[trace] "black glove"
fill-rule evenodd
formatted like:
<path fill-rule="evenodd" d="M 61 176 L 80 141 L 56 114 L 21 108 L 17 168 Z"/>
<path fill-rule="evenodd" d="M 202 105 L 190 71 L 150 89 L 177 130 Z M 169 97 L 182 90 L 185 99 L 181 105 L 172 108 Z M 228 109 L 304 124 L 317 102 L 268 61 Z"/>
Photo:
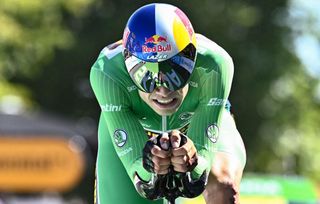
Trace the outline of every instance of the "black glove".
<path fill-rule="evenodd" d="M 184 173 L 178 173 L 177 177 L 179 177 L 179 179 L 178 180 L 182 182 L 180 183 L 181 187 L 179 189 L 182 197 L 192 198 L 196 197 L 202 193 L 205 189 L 207 183 L 208 175 L 206 171 L 204 171 L 202 175 L 201 175 L 199 179 L 195 180 L 192 179 L 191 176 L 190 172 Z"/>
<path fill-rule="evenodd" d="M 156 137 L 154 137 L 148 140 L 145 145 L 143 149 L 143 167 L 149 172 L 153 173 L 151 178 L 150 181 L 145 181 L 136 173 L 134 180 L 135 182 L 135 187 L 139 194 L 144 197 L 150 200 L 154 200 L 159 199 L 164 197 L 164 192 L 166 188 L 167 180 L 167 175 L 161 175 L 155 174 L 154 169 L 154 164 L 152 160 L 152 155 L 151 150 L 155 144 L 161 148 L 160 143 L 160 138 L 162 137 L 162 133 Z"/>
<path fill-rule="evenodd" d="M 164 197 L 164 193 L 167 177 L 166 179 L 166 175 L 162 175 L 152 174 L 152 177 L 149 182 L 143 180 L 140 177 L 136 172 L 134 179 L 135 187 L 137 191 L 141 196 L 146 198 L 150 200 L 156 200 Z"/>
<path fill-rule="evenodd" d="M 154 162 L 153 164 L 151 150 L 155 144 L 161 148 L 160 143 L 160 139 L 162 136 L 162 134 L 160 134 L 156 137 L 154 137 L 148 140 L 145 145 L 143 149 L 143 167 L 149 172 L 154 173 Z"/>

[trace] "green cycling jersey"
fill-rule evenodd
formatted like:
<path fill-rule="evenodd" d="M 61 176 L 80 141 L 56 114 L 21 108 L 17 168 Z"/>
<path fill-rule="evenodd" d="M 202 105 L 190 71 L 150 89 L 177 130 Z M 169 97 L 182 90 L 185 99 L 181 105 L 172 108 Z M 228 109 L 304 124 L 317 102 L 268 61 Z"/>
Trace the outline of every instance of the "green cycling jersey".
<path fill-rule="evenodd" d="M 188 92 L 183 102 L 177 112 L 169 116 L 162 117 L 152 110 L 139 96 L 137 87 L 135 86 L 127 72 L 122 53 L 123 49 L 120 41 L 109 46 L 103 49 L 94 65 L 92 66 L 90 76 L 91 85 L 101 108 L 101 113 L 100 126 L 106 126 L 106 136 L 110 137 L 115 151 L 120 159 L 129 177 L 132 181 L 136 172 L 143 180 L 149 180 L 151 176 L 142 166 L 142 150 L 149 137 L 158 135 L 163 131 L 169 131 L 177 129 L 186 134 L 193 142 L 197 149 L 198 155 L 202 158 L 191 174 L 195 177 L 199 177 L 205 169 L 209 170 L 211 167 L 213 156 L 219 140 L 219 131 L 221 115 L 230 92 L 233 75 L 233 63 L 231 58 L 226 51 L 212 41 L 197 33 L 197 58 L 195 68 L 190 79 Z"/>

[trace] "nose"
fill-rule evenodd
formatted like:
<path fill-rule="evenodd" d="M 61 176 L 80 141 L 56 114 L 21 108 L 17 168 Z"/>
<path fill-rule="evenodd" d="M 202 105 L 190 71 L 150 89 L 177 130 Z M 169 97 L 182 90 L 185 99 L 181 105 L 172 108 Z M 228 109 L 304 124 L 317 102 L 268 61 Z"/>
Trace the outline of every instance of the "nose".
<path fill-rule="evenodd" d="M 165 98 L 165 97 L 169 96 L 172 92 L 172 91 L 165 87 L 161 86 L 158 87 L 157 88 L 156 86 L 155 91 L 157 95 Z"/>

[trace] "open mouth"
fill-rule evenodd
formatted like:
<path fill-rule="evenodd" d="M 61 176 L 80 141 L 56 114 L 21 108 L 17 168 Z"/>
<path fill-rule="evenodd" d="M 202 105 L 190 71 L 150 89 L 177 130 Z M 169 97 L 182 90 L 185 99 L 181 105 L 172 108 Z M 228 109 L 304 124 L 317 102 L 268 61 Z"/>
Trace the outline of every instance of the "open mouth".
<path fill-rule="evenodd" d="M 153 102 L 160 108 L 169 108 L 173 107 L 177 104 L 178 100 L 176 98 L 172 98 L 170 99 L 153 99 Z"/>

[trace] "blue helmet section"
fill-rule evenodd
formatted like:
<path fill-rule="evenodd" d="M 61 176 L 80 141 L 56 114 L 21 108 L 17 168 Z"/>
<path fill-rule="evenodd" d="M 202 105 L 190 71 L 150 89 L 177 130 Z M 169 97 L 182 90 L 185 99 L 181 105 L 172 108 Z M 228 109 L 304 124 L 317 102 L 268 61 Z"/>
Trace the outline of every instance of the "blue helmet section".
<path fill-rule="evenodd" d="M 150 4 L 145 6 L 144 6 L 139 9 L 132 15 L 127 24 L 127 29 L 129 29 L 130 34 L 129 32 L 125 46 L 128 50 L 131 53 L 139 58 L 144 59 L 145 56 L 142 55 L 142 46 L 144 45 L 148 46 L 149 43 L 150 48 L 152 42 L 148 43 L 149 42 L 146 43 L 148 37 L 156 35 L 155 9 L 156 5 L 154 4 Z"/>

